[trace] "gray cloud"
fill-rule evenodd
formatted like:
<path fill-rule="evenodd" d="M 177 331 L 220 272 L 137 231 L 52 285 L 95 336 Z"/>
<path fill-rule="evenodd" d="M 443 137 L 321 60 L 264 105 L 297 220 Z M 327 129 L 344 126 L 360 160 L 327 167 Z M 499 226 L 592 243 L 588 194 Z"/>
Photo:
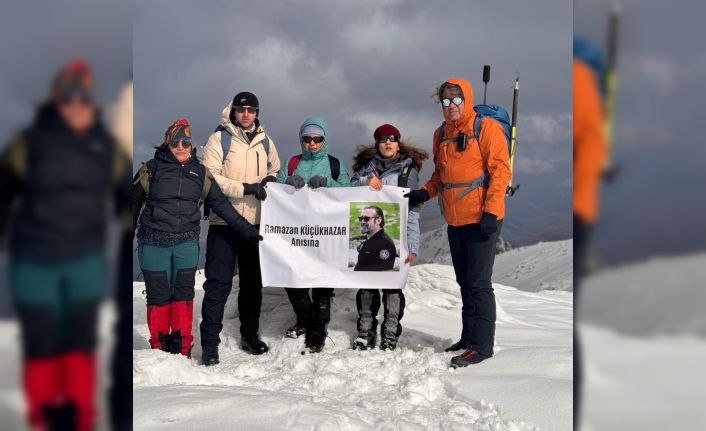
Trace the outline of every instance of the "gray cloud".
<path fill-rule="evenodd" d="M 492 2 L 479 7 L 470 2 L 378 1 L 334 2 L 324 1 L 267 3 L 212 1 L 201 5 L 191 2 L 161 0 L 135 3 L 134 49 L 135 77 L 135 145 L 136 163 L 151 156 L 151 145 L 158 142 L 169 124 L 182 115 L 190 120 L 195 138 L 202 143 L 218 123 L 222 108 L 238 91 L 253 91 L 261 101 L 261 119 L 285 158 L 299 151 L 297 135 L 300 122 L 310 115 L 322 115 L 331 129 L 331 152 L 350 164 L 354 146 L 371 142 L 373 128 L 385 122 L 394 123 L 408 140 L 430 151 L 432 133 L 442 120 L 440 109 L 430 99 L 435 86 L 452 76 L 467 77 L 475 87 L 476 103 L 482 100 L 482 64 L 492 64 L 493 74 L 488 92 L 490 102 L 510 107 L 515 69 L 521 71 L 520 127 L 517 134 L 523 145 L 517 156 L 551 160 L 569 160 L 572 152 L 566 130 L 571 113 L 571 5 L 561 1 L 538 1 L 531 4 Z M 553 173 L 564 179 L 572 177 L 569 169 Z M 421 176 L 426 180 L 432 171 L 428 162 Z M 560 199 L 570 201 L 570 191 L 564 191 Z M 571 223 L 567 212 L 565 225 Z"/>
<path fill-rule="evenodd" d="M 28 123 L 37 104 L 47 98 L 51 79 L 62 64 L 74 57 L 85 57 L 93 67 L 99 100 L 106 105 L 114 100 L 122 84 L 130 78 L 132 73 L 132 2 L 118 2 L 107 0 L 69 0 L 63 1 L 39 0 L 31 2 L 16 2 L 10 7 L 4 7 L 0 17 L 0 56 L 4 65 L 0 69 L 0 117 L 4 126 L 0 130 L 0 146 L 4 145 L 14 131 Z"/>

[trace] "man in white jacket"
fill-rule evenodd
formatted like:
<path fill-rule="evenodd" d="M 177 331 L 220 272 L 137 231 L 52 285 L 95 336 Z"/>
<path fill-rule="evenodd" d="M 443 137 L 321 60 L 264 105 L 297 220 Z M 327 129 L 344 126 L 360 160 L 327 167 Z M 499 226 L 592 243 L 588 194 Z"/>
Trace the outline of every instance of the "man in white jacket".
<path fill-rule="evenodd" d="M 222 111 L 221 123 L 205 144 L 203 163 L 209 170 L 236 210 L 251 223 L 259 227 L 261 203 L 266 197 L 265 183 L 275 181 L 280 167 L 280 161 L 274 144 L 258 120 L 259 104 L 257 97 L 250 92 L 240 92 Z M 253 354 L 261 354 L 268 351 L 268 346 L 258 337 L 259 320 L 262 297 L 262 285 L 258 247 L 248 243 L 241 238 L 214 213 L 209 218 L 210 225 L 207 240 L 204 289 L 205 293 L 202 306 L 201 341 L 203 351 L 202 362 L 205 366 L 219 363 L 218 350 L 225 304 L 231 290 L 237 256 L 239 283 L 238 303 L 242 349 Z"/>

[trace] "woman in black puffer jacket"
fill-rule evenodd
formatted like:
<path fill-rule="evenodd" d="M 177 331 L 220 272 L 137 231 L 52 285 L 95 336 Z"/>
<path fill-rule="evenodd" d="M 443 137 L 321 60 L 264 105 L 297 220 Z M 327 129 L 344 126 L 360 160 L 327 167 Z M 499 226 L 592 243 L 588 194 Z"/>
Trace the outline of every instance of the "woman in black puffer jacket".
<path fill-rule="evenodd" d="M 133 221 L 137 227 L 138 257 L 146 285 L 147 299 L 147 322 L 150 335 L 149 341 L 152 348 L 190 356 L 193 338 L 192 333 L 194 286 L 199 255 L 200 207 L 204 202 L 248 242 L 256 242 L 262 239 L 256 228 L 236 212 L 210 173 L 197 159 L 192 143 L 189 123 L 184 119 L 178 119 L 167 129 L 163 143 L 157 148 L 154 158 L 144 164 L 133 180 Z"/>

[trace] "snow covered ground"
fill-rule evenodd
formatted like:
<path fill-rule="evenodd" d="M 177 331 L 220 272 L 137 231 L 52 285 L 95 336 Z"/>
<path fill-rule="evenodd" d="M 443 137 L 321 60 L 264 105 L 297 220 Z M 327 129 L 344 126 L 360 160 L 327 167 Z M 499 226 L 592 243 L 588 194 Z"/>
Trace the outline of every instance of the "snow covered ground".
<path fill-rule="evenodd" d="M 495 357 L 476 366 L 453 371 L 447 367 L 451 354 L 442 349 L 455 341 L 460 333 L 460 297 L 451 266 L 429 264 L 412 267 L 406 291 L 407 307 L 403 321 L 404 331 L 397 350 L 393 352 L 351 350 L 357 315 L 353 290 L 338 290 L 334 302 L 327 346 L 322 354 L 301 356 L 303 340 L 284 339 L 282 335 L 295 318 L 287 298 L 281 289 L 265 289 L 260 333 L 270 346 L 270 353 L 257 357 L 240 352 L 235 288 L 227 304 L 220 351 L 221 365 L 208 368 L 197 365 L 201 355 L 198 334 L 198 318 L 203 291 L 199 287 L 204 279 L 197 280 L 194 360 L 148 349 L 142 282 L 134 285 L 134 393 L 136 430 L 182 429 L 246 429 L 251 430 L 292 429 L 343 430 L 455 430 L 459 429 L 502 430 L 569 430 L 572 422 L 572 293 L 560 291 L 523 291 L 499 284 L 495 284 L 498 309 Z M 560 260 L 546 259 L 544 265 L 565 264 Z"/>
<path fill-rule="evenodd" d="M 516 287 L 522 291 L 559 290 L 573 291 L 573 241 L 569 239 L 559 241 L 541 242 L 534 245 L 512 249 L 496 256 L 493 279 L 494 282 Z M 419 258 L 414 262 L 423 263 L 452 264 L 449 248 L 446 226 L 422 234 Z"/>
<path fill-rule="evenodd" d="M 706 252 L 679 256 L 655 257 L 643 262 L 622 266 L 594 274 L 585 281 L 581 289 L 578 315 L 582 323 L 579 327 L 585 359 L 585 403 L 583 417 L 586 429 L 601 430 L 688 430 L 706 429 L 706 388 L 703 384 L 706 359 L 706 314 L 702 311 L 706 300 L 704 285 L 706 277 Z"/>

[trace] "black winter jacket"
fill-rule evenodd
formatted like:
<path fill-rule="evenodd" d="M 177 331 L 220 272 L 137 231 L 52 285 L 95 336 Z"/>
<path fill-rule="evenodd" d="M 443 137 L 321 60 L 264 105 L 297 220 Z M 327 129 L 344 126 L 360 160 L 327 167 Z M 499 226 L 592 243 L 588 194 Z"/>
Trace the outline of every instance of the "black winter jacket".
<path fill-rule="evenodd" d="M 11 145 L 21 146 L 24 156 L 20 162 L 9 155 L 10 146 L 0 158 L 0 219 L 0 226 L 11 218 L 10 250 L 15 256 L 36 261 L 64 261 L 83 257 L 90 254 L 103 251 L 106 241 L 109 201 L 114 199 L 116 210 L 128 210 L 130 203 L 130 185 L 131 171 L 129 162 L 121 163 L 125 168 L 116 174 L 116 158 L 120 156 L 116 143 L 99 118 L 85 134 L 79 135 L 70 129 L 53 105 L 45 104 L 39 108 L 33 124 L 21 133 Z M 9 208 L 18 203 L 10 215 Z M 20 173 L 17 164 L 24 166 Z"/>
<path fill-rule="evenodd" d="M 199 230 L 201 217 L 199 203 L 203 191 L 206 169 L 194 155 L 183 165 L 179 163 L 168 148 L 156 150 L 154 158 L 147 162 L 150 173 L 149 196 L 135 177 L 133 184 L 133 220 L 141 226 L 151 230 L 172 234 L 179 234 Z M 212 179 L 205 201 L 213 211 L 241 235 L 247 238 L 258 235 L 256 229 L 235 210 L 221 190 L 216 181 Z M 140 214 L 144 202 L 144 209 Z"/>

